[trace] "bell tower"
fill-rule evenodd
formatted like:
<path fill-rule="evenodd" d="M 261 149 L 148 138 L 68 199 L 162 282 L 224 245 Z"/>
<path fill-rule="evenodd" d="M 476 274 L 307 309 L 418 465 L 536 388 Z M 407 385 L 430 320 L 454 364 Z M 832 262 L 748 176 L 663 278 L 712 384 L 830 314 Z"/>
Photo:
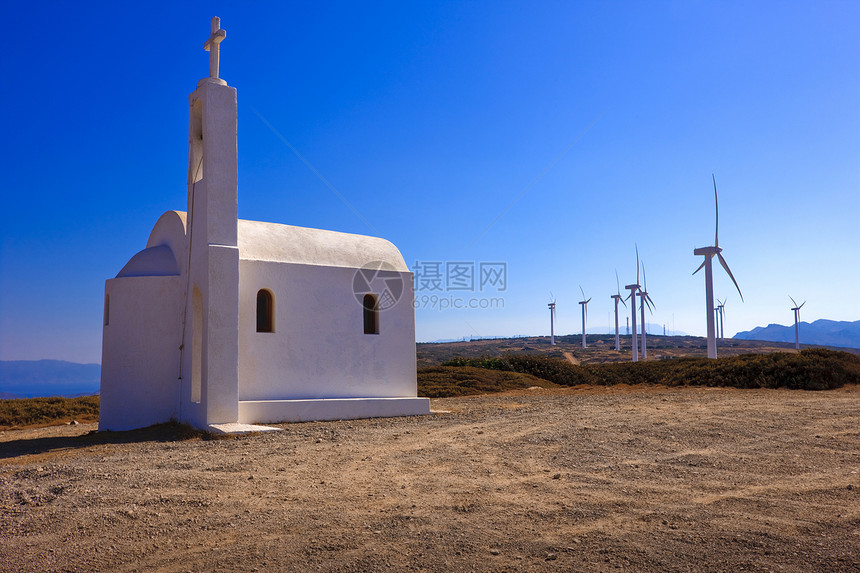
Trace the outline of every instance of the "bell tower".
<path fill-rule="evenodd" d="M 209 76 L 199 80 L 197 88 L 189 95 L 189 135 L 187 232 L 189 251 L 185 320 L 186 328 L 183 336 L 182 419 L 198 426 L 235 422 L 238 418 L 238 290 L 237 203 L 237 90 L 218 77 L 220 44 L 226 36 L 226 31 L 220 28 L 220 19 L 216 17 L 211 20 L 211 33 L 203 48 L 209 52 Z"/>

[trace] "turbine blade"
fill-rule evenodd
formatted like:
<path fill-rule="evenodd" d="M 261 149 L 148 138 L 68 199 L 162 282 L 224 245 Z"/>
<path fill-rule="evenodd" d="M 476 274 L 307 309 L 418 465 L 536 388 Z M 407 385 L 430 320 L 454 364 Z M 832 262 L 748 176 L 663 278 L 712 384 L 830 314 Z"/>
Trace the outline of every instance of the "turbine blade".
<path fill-rule="evenodd" d="M 728 274 L 736 287 L 743 302 L 744 301 L 743 296 L 736 280 L 735 279 L 728 266 L 727 263 L 721 253 L 717 253 L 719 260 L 721 264 Z"/>
<path fill-rule="evenodd" d="M 718 230 L 719 222 L 718 203 L 717 188 L 714 174 L 712 174 L 713 181 L 714 185 L 715 195 L 715 210 L 716 216 L 715 221 L 716 219 L 715 230 L 715 241 L 714 246 L 718 248 Z"/>
<path fill-rule="evenodd" d="M 803 301 L 805 302 L 801 304 L 799 308 L 798 306 L 798 310 L 803 307 L 806 303 L 806 301 Z"/>
<path fill-rule="evenodd" d="M 617 269 L 615 269 L 616 278 L 617 286 L 617 293 L 620 297 L 620 281 L 618 276 Z"/>
<path fill-rule="evenodd" d="M 586 306 L 592 299 L 593 298 L 589 298 L 589 299 L 585 301 Z"/>
<path fill-rule="evenodd" d="M 656 308 L 656 306 L 650 296 L 650 295 L 647 294 L 647 290 L 646 292 L 646 298 L 648 302 L 649 300 L 650 305 L 654 308 Z"/>
<path fill-rule="evenodd" d="M 620 299 L 620 300 L 625 307 L 626 309 L 626 299 Z"/>
<path fill-rule="evenodd" d="M 707 258 L 692 274 L 694 275 L 705 266 Z"/>
<path fill-rule="evenodd" d="M 639 259 L 638 244 L 635 244 L 636 252 L 636 267 L 637 269 L 636 284 L 639 284 Z"/>
<path fill-rule="evenodd" d="M 583 300 L 585 299 L 584 292 L 580 284 L 579 287 L 580 289 L 582 294 Z"/>
<path fill-rule="evenodd" d="M 642 267 L 643 285 L 643 289 L 647 294 L 647 278 L 645 270 L 644 261 L 643 261 L 641 265 Z"/>
<path fill-rule="evenodd" d="M 794 299 L 789 294 L 789 298 L 793 301 L 792 302 L 796 308 L 797 306 L 798 308 L 798 305 Z"/>

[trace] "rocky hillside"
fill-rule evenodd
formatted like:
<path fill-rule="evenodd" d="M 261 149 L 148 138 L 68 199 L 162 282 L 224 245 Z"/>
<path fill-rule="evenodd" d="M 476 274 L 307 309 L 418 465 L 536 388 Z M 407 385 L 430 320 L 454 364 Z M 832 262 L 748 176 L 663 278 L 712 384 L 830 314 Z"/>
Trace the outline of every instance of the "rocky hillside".
<path fill-rule="evenodd" d="M 799 322 L 799 337 L 802 345 L 814 345 L 831 346 L 847 348 L 860 348 L 860 321 L 851 322 L 820 319 L 811 323 Z M 793 324 L 786 326 L 775 324 L 771 324 L 765 327 L 757 327 L 751 330 L 738 333 L 732 338 L 746 340 L 755 340 L 781 342 L 795 342 L 795 330 Z"/>

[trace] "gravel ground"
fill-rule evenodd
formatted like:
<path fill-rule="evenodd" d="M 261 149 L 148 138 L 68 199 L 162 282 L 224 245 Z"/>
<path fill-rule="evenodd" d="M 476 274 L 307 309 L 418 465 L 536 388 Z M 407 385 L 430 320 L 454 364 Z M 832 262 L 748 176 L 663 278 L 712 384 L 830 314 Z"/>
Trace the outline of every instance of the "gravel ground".
<path fill-rule="evenodd" d="M 91 424 L 0 432 L 0 571 L 380 571 L 403 570 L 476 571 L 860 571 L 860 386 L 825 392 L 649 387 L 579 388 L 433 400 L 433 416 L 283 425 L 283 432 L 224 439 L 191 438 L 171 426 L 135 432 L 94 434 Z"/>

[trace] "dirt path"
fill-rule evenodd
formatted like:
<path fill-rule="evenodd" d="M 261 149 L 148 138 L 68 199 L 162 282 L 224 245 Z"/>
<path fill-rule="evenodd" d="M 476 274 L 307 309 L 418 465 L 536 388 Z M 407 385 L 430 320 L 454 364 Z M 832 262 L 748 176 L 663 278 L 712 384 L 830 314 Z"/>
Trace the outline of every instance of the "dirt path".
<path fill-rule="evenodd" d="M 566 360 L 575 365 L 580 365 L 581 361 L 575 357 L 572 353 L 568 351 L 564 351 L 563 354 Z"/>
<path fill-rule="evenodd" d="M 616 387 L 519 391 L 503 395 L 434 400 L 433 408 L 451 412 L 425 417 L 296 424 L 279 433 L 234 439 L 173 441 L 166 432 L 83 436 L 92 425 L 3 433 L 0 437 L 0 571 L 391 571 L 410 570 L 479 571 L 742 571 L 860 571 L 860 388 L 822 392 L 770 390 L 628 388 Z"/>

